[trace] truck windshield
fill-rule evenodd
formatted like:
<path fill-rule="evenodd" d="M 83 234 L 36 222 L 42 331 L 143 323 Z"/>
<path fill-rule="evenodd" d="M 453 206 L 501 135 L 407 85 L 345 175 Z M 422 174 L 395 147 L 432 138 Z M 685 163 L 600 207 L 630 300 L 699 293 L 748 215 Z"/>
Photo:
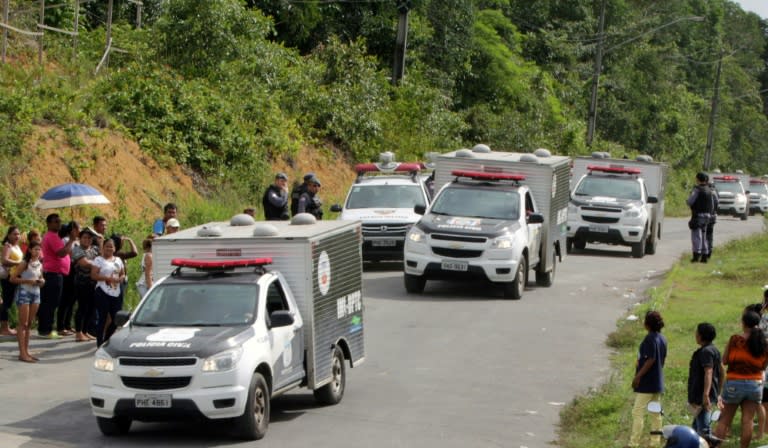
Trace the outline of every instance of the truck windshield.
<path fill-rule="evenodd" d="M 411 209 L 417 205 L 427 206 L 421 187 L 417 184 L 411 185 L 357 185 L 352 188 L 348 198 L 346 208 L 351 209 L 378 208 L 406 208 Z"/>
<path fill-rule="evenodd" d="M 507 220 L 518 220 L 520 211 L 520 197 L 517 192 L 492 188 L 485 189 L 456 187 L 448 187 L 443 190 L 436 199 L 430 211 L 436 214 L 455 216 L 485 218 Z"/>
<path fill-rule="evenodd" d="M 593 197 L 598 196 L 608 197 L 631 200 L 642 200 L 641 185 L 636 179 L 631 178 L 609 177 L 593 176 L 589 175 L 584 177 L 575 190 L 573 195 L 580 196 L 589 196 Z"/>
<path fill-rule="evenodd" d="M 255 316 L 258 293 L 258 286 L 254 284 L 198 283 L 186 283 L 184 284 L 161 284 L 151 291 L 137 311 L 133 321 L 134 325 L 163 326 L 225 326 L 244 325 L 252 323 Z"/>
<path fill-rule="evenodd" d="M 715 190 L 719 192 L 729 192 L 734 194 L 739 193 L 743 194 L 744 190 L 739 182 L 714 182 Z"/>

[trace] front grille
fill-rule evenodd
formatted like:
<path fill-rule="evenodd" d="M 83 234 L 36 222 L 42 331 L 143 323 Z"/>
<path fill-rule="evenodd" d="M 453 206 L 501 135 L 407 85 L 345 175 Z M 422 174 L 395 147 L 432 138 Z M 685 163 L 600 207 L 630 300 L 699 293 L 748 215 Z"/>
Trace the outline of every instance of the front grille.
<path fill-rule="evenodd" d="M 482 237 L 475 237 L 459 235 L 445 234 L 432 234 L 431 237 L 433 240 L 456 241 L 463 242 L 485 244 L 488 238 Z"/>
<path fill-rule="evenodd" d="M 606 224 L 610 224 L 619 222 L 619 218 L 617 217 L 609 217 L 587 216 L 583 216 L 582 214 L 582 219 L 585 221 L 589 222 Z"/>
<path fill-rule="evenodd" d="M 724 205 L 729 204 L 733 204 L 734 202 L 734 200 L 721 200 L 720 199 L 719 204 Z"/>
<path fill-rule="evenodd" d="M 159 378 L 141 377 L 132 377 L 122 376 L 121 379 L 124 385 L 129 388 L 148 390 L 157 390 L 176 389 L 183 388 L 189 385 L 191 381 L 191 376 L 179 377 L 163 377 Z"/>
<path fill-rule="evenodd" d="M 587 211 L 595 211 L 604 212 L 617 213 L 621 213 L 621 208 L 611 207 L 589 206 L 584 206 L 580 209 Z"/>
<path fill-rule="evenodd" d="M 131 358 L 121 357 L 119 359 L 120 365 L 127 366 L 146 366 L 150 367 L 161 366 L 188 366 L 195 365 L 197 360 L 196 358 Z"/>
<path fill-rule="evenodd" d="M 409 228 L 410 224 L 406 223 L 389 223 L 385 224 L 362 224 L 362 231 L 363 235 L 368 236 L 405 236 Z"/>
<path fill-rule="evenodd" d="M 449 248 L 441 247 L 432 247 L 433 253 L 437 255 L 456 258 L 476 258 L 481 256 L 483 252 L 482 250 L 453 249 Z"/>

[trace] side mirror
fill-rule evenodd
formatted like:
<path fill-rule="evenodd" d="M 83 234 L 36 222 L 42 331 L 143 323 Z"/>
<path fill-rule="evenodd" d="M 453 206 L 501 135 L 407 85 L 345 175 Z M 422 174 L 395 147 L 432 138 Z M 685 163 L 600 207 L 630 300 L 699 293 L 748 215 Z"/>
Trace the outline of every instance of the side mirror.
<path fill-rule="evenodd" d="M 415 205 L 414 208 L 414 213 L 415 213 L 419 215 L 424 215 L 426 211 L 426 206 L 424 205 Z"/>
<path fill-rule="evenodd" d="M 338 204 L 334 204 L 330 206 L 330 211 L 338 213 L 342 212 L 342 207 Z"/>
<path fill-rule="evenodd" d="M 649 196 L 647 199 L 647 202 L 650 204 L 655 204 L 659 202 L 657 197 L 653 196 Z"/>
<path fill-rule="evenodd" d="M 744 194 L 749 195 L 750 193 L 750 191 L 748 190 L 744 192 L 746 193 Z"/>
<path fill-rule="evenodd" d="M 527 222 L 530 224 L 540 224 L 544 223 L 544 217 L 542 214 L 538 213 L 533 213 L 527 217 Z"/>
<path fill-rule="evenodd" d="M 292 313 L 286 310 L 278 310 L 270 314 L 270 328 L 275 328 L 289 326 L 294 324 L 294 317 Z"/>
<path fill-rule="evenodd" d="M 663 414 L 662 409 L 661 403 L 657 401 L 652 401 L 648 403 L 647 408 L 648 412 L 656 414 Z"/>
<path fill-rule="evenodd" d="M 116 312 L 115 319 L 115 324 L 117 327 L 121 327 L 125 325 L 125 323 L 129 320 L 131 313 L 131 311 L 123 310 Z"/>

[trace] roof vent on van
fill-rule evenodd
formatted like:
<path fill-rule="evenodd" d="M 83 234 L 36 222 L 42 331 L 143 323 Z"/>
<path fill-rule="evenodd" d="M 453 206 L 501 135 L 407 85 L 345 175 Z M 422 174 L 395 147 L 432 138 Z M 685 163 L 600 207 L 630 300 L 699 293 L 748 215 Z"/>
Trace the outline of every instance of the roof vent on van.
<path fill-rule="evenodd" d="M 477 144 L 472 148 L 472 152 L 479 153 L 488 153 L 492 152 L 490 147 L 488 145 L 482 144 Z"/>
<path fill-rule="evenodd" d="M 735 173 L 738 174 L 744 174 L 744 171 L 742 170 L 736 170 Z"/>
<path fill-rule="evenodd" d="M 257 237 L 276 236 L 279 234 L 278 229 L 274 225 L 267 223 L 258 223 L 254 228 L 253 232 L 253 236 Z"/>
<path fill-rule="evenodd" d="M 436 165 L 437 159 L 440 154 L 439 152 L 429 152 L 427 153 L 426 153 L 425 157 L 427 161 L 424 165 L 426 169 L 435 169 Z"/>
<path fill-rule="evenodd" d="M 291 219 L 291 225 L 305 225 L 314 224 L 317 222 L 316 217 L 308 213 L 300 213 L 296 215 Z"/>
<path fill-rule="evenodd" d="M 248 214 L 243 213 L 239 214 L 233 216 L 230 221 L 230 226 L 244 226 L 251 225 L 255 224 L 255 220 L 252 216 Z"/>
<path fill-rule="evenodd" d="M 721 170 L 719 169 L 715 169 L 711 172 L 713 173 L 720 174 L 721 172 Z"/>
<path fill-rule="evenodd" d="M 523 162 L 531 162 L 536 163 L 538 162 L 538 158 L 535 154 L 525 153 L 520 156 L 520 161 Z"/>
<path fill-rule="evenodd" d="M 592 152 L 591 157 L 596 159 L 600 159 L 604 158 L 603 153 L 604 152 L 599 152 L 595 151 L 597 152 Z"/>
<path fill-rule="evenodd" d="M 651 163 L 653 162 L 653 158 L 649 155 L 638 155 L 636 158 L 637 161 L 645 162 L 647 163 Z"/>
<path fill-rule="evenodd" d="M 533 154 L 538 157 L 543 158 L 551 157 L 551 152 L 547 149 L 543 148 L 539 148 L 535 150 Z"/>
<path fill-rule="evenodd" d="M 464 158 L 474 158 L 475 156 L 471 150 L 467 149 L 461 149 L 457 151 L 456 150 L 455 157 Z"/>
<path fill-rule="evenodd" d="M 218 226 L 202 226 L 197 232 L 197 236 L 202 237 L 219 237 L 223 235 L 222 229 Z"/>

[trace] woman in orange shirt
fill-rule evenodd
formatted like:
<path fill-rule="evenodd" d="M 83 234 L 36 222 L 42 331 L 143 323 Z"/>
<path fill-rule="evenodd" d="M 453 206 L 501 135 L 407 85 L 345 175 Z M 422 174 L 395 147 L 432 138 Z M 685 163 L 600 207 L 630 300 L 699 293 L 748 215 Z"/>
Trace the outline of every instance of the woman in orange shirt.
<path fill-rule="evenodd" d="M 742 333 L 731 336 L 723 354 L 723 364 L 727 365 L 726 380 L 721 393 L 723 408 L 721 417 L 715 430 L 715 436 L 722 439 L 730 426 L 737 409 L 741 407 L 742 419 L 740 447 L 747 448 L 752 438 L 752 423 L 762 399 L 763 372 L 768 364 L 768 346 L 763 332 L 759 327 L 760 315 L 752 311 L 745 311 L 742 316 Z"/>

